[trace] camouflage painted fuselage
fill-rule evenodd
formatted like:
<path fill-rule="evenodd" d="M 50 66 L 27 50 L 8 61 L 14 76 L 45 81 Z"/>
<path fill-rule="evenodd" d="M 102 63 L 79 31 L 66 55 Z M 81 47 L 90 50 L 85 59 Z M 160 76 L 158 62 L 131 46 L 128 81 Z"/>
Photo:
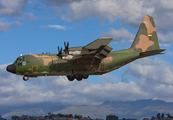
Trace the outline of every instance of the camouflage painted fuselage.
<path fill-rule="evenodd" d="M 140 26 L 137 34 L 131 47 L 131 48 L 123 50 L 111 52 L 112 48 L 108 45 L 112 40 L 112 38 L 100 38 L 91 43 L 86 46 L 82 47 L 68 48 L 67 45 L 65 43 L 65 48 L 67 48 L 64 53 L 61 53 L 62 49 L 59 54 L 36 54 L 26 55 L 18 57 L 14 64 L 8 66 L 7 71 L 20 75 L 24 75 L 24 80 L 28 80 L 28 77 L 47 76 L 66 76 L 71 82 L 75 77 L 77 80 L 86 79 L 90 75 L 101 75 L 119 68 L 124 65 L 129 63 L 137 59 L 158 54 L 162 54 L 165 49 L 160 49 L 158 40 L 154 21 L 151 16 L 145 16 Z"/>
<path fill-rule="evenodd" d="M 18 57 L 16 61 L 15 60 L 14 65 L 16 65 L 16 74 L 20 75 L 37 76 L 54 76 L 73 75 L 86 75 L 84 74 L 91 75 L 100 75 L 109 72 L 118 68 L 132 61 L 137 59 L 140 56 L 139 53 L 137 53 L 135 54 L 130 51 L 130 49 L 126 49 L 126 50 L 117 51 L 109 53 L 109 55 L 100 62 L 98 60 L 99 64 L 97 63 L 97 59 L 94 59 L 94 56 L 84 57 L 80 58 L 76 60 L 64 60 L 58 57 L 57 54 L 40 54 L 26 55 Z"/>

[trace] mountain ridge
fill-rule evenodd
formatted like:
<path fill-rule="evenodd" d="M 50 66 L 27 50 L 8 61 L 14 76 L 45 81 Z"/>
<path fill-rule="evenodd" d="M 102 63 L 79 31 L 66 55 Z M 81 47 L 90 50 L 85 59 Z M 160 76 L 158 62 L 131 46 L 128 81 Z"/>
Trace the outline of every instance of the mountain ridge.
<path fill-rule="evenodd" d="M 60 103 L 50 103 L 52 102 L 40 103 L 31 105 L 27 105 L 23 107 L 18 107 L 16 110 L 15 108 L 9 109 L 11 108 L 6 109 L 1 107 L 0 113 L 2 117 L 6 118 L 10 118 L 12 116 L 16 115 L 20 116 L 24 114 L 24 115 L 37 116 L 43 116 L 47 114 L 50 112 L 54 114 L 59 114 L 57 113 L 66 114 L 71 114 L 76 115 L 74 114 L 82 115 L 86 117 L 89 116 L 92 118 L 101 118 L 105 119 L 107 115 L 115 115 L 119 117 L 120 118 L 133 118 L 140 119 L 146 117 L 156 116 L 157 113 L 168 113 L 173 114 L 173 102 L 166 102 L 161 100 L 143 99 L 142 100 L 130 101 L 105 101 L 101 104 L 92 106 L 88 105 L 64 105 Z"/>
<path fill-rule="evenodd" d="M 55 114 L 57 113 L 68 114 L 66 113 L 75 114 L 73 113 L 85 115 L 86 115 L 87 112 L 87 115 L 93 118 L 104 118 L 105 120 L 106 115 L 115 115 L 120 117 L 118 118 L 134 118 L 141 119 L 141 118 L 154 116 L 158 113 L 165 113 L 166 110 L 168 114 L 169 113 L 173 113 L 173 102 L 167 102 L 159 100 L 146 99 L 142 100 L 130 101 L 125 102 L 121 101 L 104 101 L 101 105 L 91 106 L 83 107 L 85 106 L 72 106 L 59 111 L 54 112 Z M 86 110 L 87 109 L 89 110 Z"/>

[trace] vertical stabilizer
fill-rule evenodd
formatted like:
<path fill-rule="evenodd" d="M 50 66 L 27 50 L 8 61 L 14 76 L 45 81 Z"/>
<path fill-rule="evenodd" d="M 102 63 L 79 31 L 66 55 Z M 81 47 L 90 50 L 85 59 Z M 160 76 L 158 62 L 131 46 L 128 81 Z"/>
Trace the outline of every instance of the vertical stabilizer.
<path fill-rule="evenodd" d="M 133 43 L 131 47 L 131 49 L 133 52 L 137 52 L 139 53 L 151 51 L 156 50 L 160 50 L 159 44 L 157 36 L 157 34 L 154 21 L 153 18 L 154 17 L 149 16 L 145 16 L 143 19 L 143 20 L 137 33 Z"/>

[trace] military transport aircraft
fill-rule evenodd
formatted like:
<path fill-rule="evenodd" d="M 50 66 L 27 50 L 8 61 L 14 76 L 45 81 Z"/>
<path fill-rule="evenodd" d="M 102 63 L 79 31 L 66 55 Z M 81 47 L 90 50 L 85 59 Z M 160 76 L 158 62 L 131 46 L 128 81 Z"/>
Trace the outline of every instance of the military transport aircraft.
<path fill-rule="evenodd" d="M 48 76 L 67 76 L 68 80 L 72 82 L 76 78 L 79 82 L 83 79 L 87 79 L 91 75 L 101 75 L 109 72 L 119 68 L 122 66 L 127 64 L 137 59 L 158 54 L 165 54 L 161 53 L 166 49 L 160 49 L 158 40 L 154 21 L 151 16 L 145 16 L 141 24 L 137 34 L 131 47 L 128 49 L 110 52 L 113 48 L 107 45 L 112 41 L 112 38 L 104 37 L 100 38 L 89 44 L 83 47 L 75 47 L 69 48 L 69 43 L 64 43 L 65 47 L 64 51 L 58 47 L 58 54 L 33 54 L 21 56 L 17 58 L 15 62 L 7 67 L 7 71 L 19 75 L 23 75 L 23 80 L 28 81 L 29 77 Z"/>

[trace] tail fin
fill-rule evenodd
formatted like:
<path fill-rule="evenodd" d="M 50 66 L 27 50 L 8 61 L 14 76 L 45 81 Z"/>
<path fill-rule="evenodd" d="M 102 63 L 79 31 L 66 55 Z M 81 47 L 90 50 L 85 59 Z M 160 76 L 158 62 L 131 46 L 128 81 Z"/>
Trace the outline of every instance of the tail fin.
<path fill-rule="evenodd" d="M 133 52 L 142 53 L 149 53 L 147 52 L 151 53 L 151 51 L 156 51 L 157 54 L 161 54 L 160 53 L 165 50 L 162 50 L 160 49 L 158 40 L 157 35 L 157 34 L 154 21 L 153 19 L 154 18 L 150 16 L 146 16 L 144 17 L 137 34 L 131 47 L 131 49 Z"/>

